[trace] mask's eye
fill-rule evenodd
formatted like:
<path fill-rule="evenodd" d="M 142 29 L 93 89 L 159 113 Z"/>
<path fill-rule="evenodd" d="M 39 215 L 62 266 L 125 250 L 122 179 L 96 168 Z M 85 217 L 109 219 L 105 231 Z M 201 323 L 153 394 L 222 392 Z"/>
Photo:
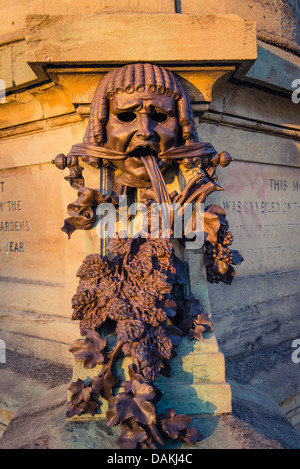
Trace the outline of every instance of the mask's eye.
<path fill-rule="evenodd" d="M 125 111 L 117 114 L 117 118 L 122 122 L 129 122 L 133 121 L 136 117 L 136 114 L 133 112 L 129 111 Z"/>
<path fill-rule="evenodd" d="M 163 123 L 167 121 L 168 117 L 168 115 L 162 112 L 154 111 L 156 112 L 151 113 L 151 119 L 155 122 L 159 123 Z"/>

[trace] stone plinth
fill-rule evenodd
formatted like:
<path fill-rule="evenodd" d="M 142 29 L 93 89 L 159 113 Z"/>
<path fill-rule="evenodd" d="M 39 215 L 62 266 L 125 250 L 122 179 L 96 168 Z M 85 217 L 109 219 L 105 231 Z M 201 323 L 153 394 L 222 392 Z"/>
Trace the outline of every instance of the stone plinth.
<path fill-rule="evenodd" d="M 177 413 L 184 413 L 189 415 L 202 414 L 209 414 L 218 415 L 231 412 L 231 391 L 230 386 L 225 380 L 225 369 L 224 356 L 219 350 L 215 334 L 207 333 L 201 341 L 193 340 L 183 337 L 180 346 L 175 348 L 177 356 L 170 361 L 172 371 L 170 379 L 161 375 L 155 383 L 163 395 L 156 408 L 159 414 L 167 408 L 173 407 Z M 101 370 L 103 365 L 98 365 L 91 369 L 84 369 L 83 360 L 74 359 L 72 382 L 82 379 L 87 385 Z M 125 358 L 116 362 L 115 375 L 119 377 L 120 381 L 129 380 L 128 367 L 131 363 L 131 358 Z M 83 414 L 79 417 L 75 416 L 70 419 L 82 421 L 104 418 L 108 408 L 107 401 L 100 399 L 101 405 L 94 417 L 88 414 Z M 67 398 L 70 400 L 70 393 Z"/>
<path fill-rule="evenodd" d="M 162 14 L 117 13 L 101 15 L 56 15 L 30 15 L 26 18 L 25 37 L 27 46 L 26 51 L 27 62 L 32 66 L 42 66 L 50 63 L 61 64 L 79 63 L 84 64 L 116 64 L 141 61 L 170 64 L 179 63 L 183 64 L 224 63 L 240 64 L 246 61 L 254 61 L 257 56 L 255 23 L 242 18 L 236 15 L 210 15 L 198 16 L 194 15 Z"/>

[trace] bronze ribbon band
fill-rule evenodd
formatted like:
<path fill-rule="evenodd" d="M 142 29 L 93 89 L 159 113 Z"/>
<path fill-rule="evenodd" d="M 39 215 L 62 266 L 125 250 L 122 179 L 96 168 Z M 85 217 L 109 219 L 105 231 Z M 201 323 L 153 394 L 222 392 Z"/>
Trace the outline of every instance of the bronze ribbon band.
<path fill-rule="evenodd" d="M 99 191 L 84 186 L 78 189 L 78 197 L 76 201 L 68 205 L 68 214 L 71 216 L 65 220 L 62 229 L 68 235 L 69 239 L 71 235 L 76 229 L 86 230 L 90 229 L 94 226 L 96 218 L 96 209 L 99 204 L 106 202 L 114 205 L 118 205 L 117 199 L 111 196 L 102 196 Z"/>
<path fill-rule="evenodd" d="M 165 159 L 176 159 L 181 160 L 187 158 L 202 157 L 217 154 L 216 150 L 214 148 L 210 143 L 200 142 L 197 142 L 174 148 L 158 154 L 158 158 Z M 123 153 L 110 150 L 106 148 L 88 144 L 81 143 L 72 146 L 68 156 L 76 156 L 106 159 L 111 161 L 116 160 L 120 160 L 128 158 L 129 156 Z"/>
<path fill-rule="evenodd" d="M 104 202 L 110 202 L 117 206 L 117 199 L 110 196 L 103 196 L 96 190 L 84 186 L 79 188 L 77 200 L 68 206 L 68 212 L 70 217 L 66 219 L 62 230 L 67 233 L 69 238 L 76 229 L 82 229 L 86 230 L 90 229 L 94 226 L 96 218 L 96 209 L 98 205 Z M 161 172 L 157 164 L 155 157 L 150 156 L 140 158 L 145 166 L 149 175 L 149 181 L 142 180 L 138 181 L 128 175 L 121 175 L 116 178 L 115 184 L 128 187 L 143 188 L 153 187 L 158 203 L 163 204 L 171 205 L 171 201 Z M 106 159 L 112 161 L 126 159 L 128 155 L 98 146 L 80 143 L 72 146 L 68 156 L 81 156 L 84 162 L 97 168 L 101 167 L 101 159 Z M 218 153 L 211 144 L 202 142 L 197 142 L 191 144 L 175 148 L 159 154 L 158 157 L 163 159 L 178 160 L 189 158 L 212 156 Z"/>

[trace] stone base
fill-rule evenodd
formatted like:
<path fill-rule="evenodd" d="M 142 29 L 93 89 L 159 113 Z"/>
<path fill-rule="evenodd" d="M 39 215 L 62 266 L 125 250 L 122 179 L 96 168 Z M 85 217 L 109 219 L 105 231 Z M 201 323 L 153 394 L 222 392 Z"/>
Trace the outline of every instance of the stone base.
<path fill-rule="evenodd" d="M 160 376 L 155 383 L 163 395 L 156 407 L 159 414 L 167 408 L 173 407 L 177 413 L 184 413 L 190 415 L 209 414 L 218 415 L 231 412 L 231 391 L 230 386 L 225 380 L 225 365 L 224 356 L 219 350 L 215 334 L 207 333 L 201 341 L 193 340 L 183 337 L 181 344 L 176 348 L 177 356 L 170 361 L 172 371 L 171 378 Z M 84 368 L 83 361 L 74 359 L 72 382 L 82 379 L 87 384 L 100 372 L 102 365 L 97 366 L 90 370 Z M 73 422 L 75 420 L 83 421 L 104 418 L 108 407 L 107 401 L 99 399 L 101 404 L 94 417 L 89 414 L 84 414 L 70 418 Z M 116 362 L 115 374 L 122 382 L 129 379 L 128 367 L 131 363 L 131 358 L 125 358 Z M 68 390 L 68 402 L 71 394 Z"/>

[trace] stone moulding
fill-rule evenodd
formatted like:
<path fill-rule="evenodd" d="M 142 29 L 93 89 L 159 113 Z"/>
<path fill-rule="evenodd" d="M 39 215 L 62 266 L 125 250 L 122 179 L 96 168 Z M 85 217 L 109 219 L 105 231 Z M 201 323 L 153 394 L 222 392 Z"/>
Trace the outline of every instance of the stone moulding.
<path fill-rule="evenodd" d="M 49 64 L 72 64 L 76 63 L 87 64 L 123 64 L 136 61 L 153 62 L 168 65 L 174 63 L 178 64 L 221 63 L 240 65 L 246 61 L 251 64 L 257 58 L 256 43 L 256 31 L 255 22 L 240 18 L 236 15 L 209 15 L 147 14 L 125 13 L 115 14 L 75 16 L 29 15 L 26 19 L 26 29 L 25 34 L 27 46 L 26 59 L 33 69 Z"/>

